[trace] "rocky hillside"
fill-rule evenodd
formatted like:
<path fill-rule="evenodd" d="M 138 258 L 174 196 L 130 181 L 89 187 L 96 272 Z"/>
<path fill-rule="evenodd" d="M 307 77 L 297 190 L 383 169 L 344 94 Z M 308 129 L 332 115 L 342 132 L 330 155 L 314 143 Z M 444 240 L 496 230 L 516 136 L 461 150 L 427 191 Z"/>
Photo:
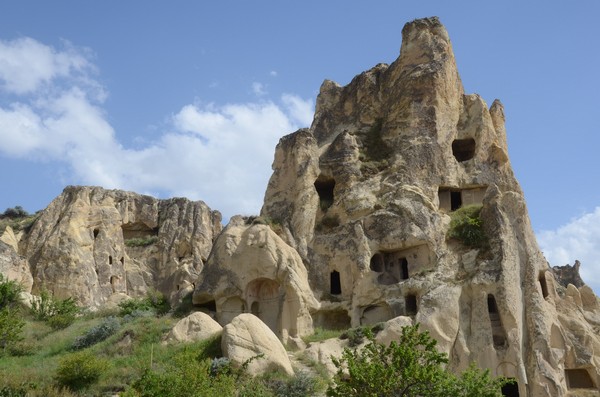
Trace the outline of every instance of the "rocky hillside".
<path fill-rule="evenodd" d="M 45 287 L 59 296 L 74 296 L 83 304 L 95 307 L 154 288 L 176 301 L 193 291 L 193 303 L 224 326 L 243 313 L 253 313 L 290 347 L 305 348 L 300 337 L 311 334 L 314 328 L 341 329 L 384 322 L 403 324 L 420 323 L 438 340 L 440 349 L 449 355 L 451 370 L 462 371 L 473 361 L 497 375 L 516 379 L 516 386 L 504 391 L 509 396 L 597 395 L 600 382 L 600 308 L 597 295 L 568 269 L 554 273 L 547 265 L 533 234 L 522 190 L 514 176 L 508 154 L 503 105 L 497 100 L 490 106 L 478 95 L 464 93 L 448 34 L 437 18 L 426 18 L 405 24 L 399 58 L 390 65 L 380 64 L 360 74 L 344 87 L 328 80 L 321 85 L 312 126 L 282 137 L 278 145 L 260 217 L 251 218 L 234 217 L 222 231 L 220 214 L 201 203 L 181 199 L 159 200 L 146 196 L 94 187 L 69 187 L 45 209 L 27 231 L 15 234 L 8 227 L 0 243 L 0 270 L 24 282 L 35 293 Z M 317 345 L 310 347 L 318 360 L 328 361 Z"/>

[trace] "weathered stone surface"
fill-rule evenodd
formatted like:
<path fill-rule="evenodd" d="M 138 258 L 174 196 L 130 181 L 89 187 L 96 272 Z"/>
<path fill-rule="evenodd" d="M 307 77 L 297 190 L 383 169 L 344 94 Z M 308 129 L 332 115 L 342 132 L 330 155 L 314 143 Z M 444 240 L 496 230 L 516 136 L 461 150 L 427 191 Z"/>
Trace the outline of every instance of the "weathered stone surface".
<path fill-rule="evenodd" d="M 249 312 L 255 314 L 274 332 L 285 341 L 289 337 L 296 337 L 312 333 L 312 320 L 310 312 L 318 307 L 309 285 L 307 272 L 298 253 L 284 242 L 269 226 L 261 224 L 248 225 L 242 217 L 233 217 L 216 241 L 210 257 L 197 283 L 193 298 L 194 303 L 214 310 L 220 324 L 225 325 L 240 313 Z"/>
<path fill-rule="evenodd" d="M 348 345 L 348 340 L 344 340 L 336 338 L 332 338 L 319 342 L 314 342 L 309 345 L 303 353 L 308 360 L 323 364 L 330 377 L 334 375 L 337 371 L 337 367 L 333 364 L 332 357 L 341 357 L 343 351 Z"/>
<path fill-rule="evenodd" d="M 222 327 L 206 313 L 200 312 L 195 312 L 178 321 L 169 333 L 166 339 L 167 342 L 190 342 L 208 339 L 218 334 L 222 331 Z"/>
<path fill-rule="evenodd" d="M 379 332 L 376 336 L 376 341 L 383 344 L 388 345 L 393 341 L 398 341 L 402 333 L 402 328 L 413 325 L 413 320 L 409 317 L 403 316 L 399 316 L 386 322 L 382 331 Z"/>
<path fill-rule="evenodd" d="M 594 329 L 595 312 L 581 309 L 594 307 L 594 299 L 571 285 L 565 295 L 558 288 L 537 243 L 529 221 L 524 196 L 512 170 L 507 151 L 504 108 L 498 99 L 489 107 L 477 94 L 465 94 L 458 73 L 448 34 L 437 18 L 426 18 L 405 24 L 399 58 L 390 65 L 380 64 L 354 78 L 346 87 L 325 80 L 318 97 L 313 125 L 282 138 L 278 145 L 261 215 L 279 222 L 285 242 L 298 250 L 307 269 L 310 286 L 321 306 L 312 313 L 316 325 L 325 327 L 354 326 L 386 321 L 399 316 L 409 316 L 438 339 L 440 349 L 449 354 L 451 370 L 463 370 L 473 361 L 497 374 L 517 379 L 520 395 L 567 395 L 569 371 L 585 368 L 596 386 L 600 384 L 598 356 L 594 347 L 600 340 Z M 475 249 L 446 236 L 452 211 L 467 204 L 482 205 L 480 218 L 490 243 Z M 570 307 L 578 315 L 566 316 Z"/>
<path fill-rule="evenodd" d="M 33 276 L 33 293 L 45 287 L 58 297 L 74 296 L 83 306 L 99 307 L 114 293 L 124 293 L 130 296 L 141 296 L 150 288 L 155 288 L 174 301 L 186 292 L 191 292 L 193 283 L 200 272 L 212 246 L 213 239 L 221 231 L 220 214 L 211 210 L 202 202 L 192 202 L 186 199 L 159 200 L 151 197 L 117 190 L 107 190 L 97 187 L 71 187 L 66 188 L 40 215 L 27 234 L 21 239 L 19 250 L 28 260 Z M 150 244 L 131 248 L 125 243 L 135 238 L 146 239 Z"/>
<path fill-rule="evenodd" d="M 552 271 L 556 279 L 559 284 L 566 288 L 570 284 L 574 285 L 575 287 L 579 288 L 585 285 L 585 284 L 580 275 L 579 271 L 581 264 L 577 259 L 572 267 L 568 264 L 563 266 L 553 266 Z"/>
<path fill-rule="evenodd" d="M 240 366 L 245 362 L 260 354 L 264 354 L 264 357 L 253 359 L 246 368 L 251 375 L 256 375 L 274 370 L 279 370 L 289 375 L 295 374 L 286 351 L 279 339 L 268 326 L 257 317 L 252 314 L 245 313 L 237 316 L 230 321 L 223 329 L 222 340 L 221 345 L 224 356 L 228 358 L 236 365 Z"/>
<path fill-rule="evenodd" d="M 31 292 L 33 280 L 27 261 L 24 257 L 18 255 L 14 248 L 3 241 L 0 241 L 0 274 L 3 274 L 6 279 L 18 282 L 23 288 L 24 292 Z"/>

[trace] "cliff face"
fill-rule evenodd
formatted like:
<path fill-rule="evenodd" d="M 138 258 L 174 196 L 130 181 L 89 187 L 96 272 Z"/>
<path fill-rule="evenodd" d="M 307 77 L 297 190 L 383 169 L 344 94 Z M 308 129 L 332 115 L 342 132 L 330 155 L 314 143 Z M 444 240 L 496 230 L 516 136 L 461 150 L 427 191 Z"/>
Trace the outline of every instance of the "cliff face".
<path fill-rule="evenodd" d="M 265 196 L 262 215 L 281 225 L 286 242 L 298 250 L 307 268 L 310 286 L 322 305 L 313 314 L 313 321 L 324 327 L 348 327 L 385 321 L 398 316 L 411 316 L 430 331 L 450 357 L 452 369 L 465 369 L 472 360 L 500 375 L 517 379 L 521 395 L 566 395 L 568 383 L 598 385 L 599 351 L 597 299 L 591 291 L 572 288 L 564 299 L 556 294 L 554 281 L 533 235 L 522 191 L 513 174 L 507 152 L 503 105 L 497 100 L 489 108 L 480 96 L 464 94 L 447 32 L 436 18 L 416 20 L 404 26 L 400 57 L 390 65 L 381 64 L 355 77 L 345 88 L 326 80 L 321 87 L 312 126 L 282 138 L 276 149 L 273 171 Z M 480 219 L 490 243 L 474 248 L 447 236 L 453 211 L 470 204 L 481 205 Z"/>
<path fill-rule="evenodd" d="M 83 305 L 97 307 L 107 301 L 112 294 L 142 295 L 150 288 L 155 288 L 173 300 L 190 291 L 208 256 L 214 239 L 221 229 L 221 215 L 201 202 L 192 202 L 186 199 L 159 200 L 151 197 L 128 192 L 91 187 L 67 187 L 42 213 L 25 236 L 20 240 L 19 251 L 28 261 L 33 279 L 33 294 L 45 287 L 59 297 L 73 296 Z"/>

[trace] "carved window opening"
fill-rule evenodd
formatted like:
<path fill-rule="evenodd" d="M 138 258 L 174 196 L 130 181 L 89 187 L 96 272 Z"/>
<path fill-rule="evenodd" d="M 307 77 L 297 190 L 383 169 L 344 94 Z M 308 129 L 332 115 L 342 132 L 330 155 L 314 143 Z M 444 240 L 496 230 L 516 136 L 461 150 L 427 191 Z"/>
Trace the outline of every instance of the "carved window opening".
<path fill-rule="evenodd" d="M 545 272 L 541 272 L 539 278 L 539 282 L 541 287 L 542 295 L 544 299 L 549 295 L 548 291 L 547 280 L 546 282 Z"/>
<path fill-rule="evenodd" d="M 565 369 L 565 375 L 567 382 L 567 387 L 570 389 L 584 388 L 585 389 L 591 389 L 595 388 L 594 383 L 587 369 L 581 368 L 576 369 Z"/>
<path fill-rule="evenodd" d="M 487 298 L 488 312 L 492 331 L 492 335 L 494 347 L 506 347 L 506 335 L 502 323 L 495 298 L 492 294 L 488 294 Z"/>
<path fill-rule="evenodd" d="M 501 391 L 502 395 L 508 397 L 519 397 L 519 390 L 517 381 L 513 378 L 511 378 L 512 383 L 509 383 L 503 386 L 502 385 Z"/>
<path fill-rule="evenodd" d="M 116 276 L 111 276 L 110 279 L 110 283 L 113 294 L 114 293 L 116 292 L 116 284 L 118 280 L 118 277 Z"/>
<path fill-rule="evenodd" d="M 462 162 L 467 161 L 473 158 L 475 154 L 475 150 L 476 144 L 475 140 L 472 138 L 468 138 L 466 139 L 457 139 L 453 141 L 452 146 L 452 151 L 454 156 L 458 162 Z"/>
<path fill-rule="evenodd" d="M 180 285 L 178 285 L 180 284 L 176 285 L 176 290 L 179 291 L 180 289 Z"/>
<path fill-rule="evenodd" d="M 333 205 L 334 199 L 334 195 L 335 181 L 333 178 L 320 175 L 314 183 L 315 188 L 319 197 L 319 205 L 322 211 L 325 211 Z"/>
<path fill-rule="evenodd" d="M 406 258 L 401 258 L 400 260 L 401 272 L 401 276 L 402 280 L 407 280 L 409 277 L 408 266 L 408 262 Z"/>
<path fill-rule="evenodd" d="M 124 257 L 121 257 L 120 260 L 121 264 L 124 264 Z"/>
<path fill-rule="evenodd" d="M 99 230 L 98 228 L 94 228 L 96 229 L 93 229 L 93 236 L 95 240 L 98 236 L 99 234 Z"/>
<path fill-rule="evenodd" d="M 335 270 L 331 272 L 330 277 L 330 291 L 331 295 L 338 295 L 342 293 L 341 286 L 340 273 Z"/>
<path fill-rule="evenodd" d="M 370 269 L 375 272 L 383 272 L 384 270 L 384 256 L 380 253 L 376 253 L 376 254 L 372 256 L 370 263 Z"/>
<path fill-rule="evenodd" d="M 417 296 L 414 294 L 410 294 L 405 297 L 405 307 L 406 315 L 411 316 L 413 316 L 417 314 L 418 309 L 417 300 Z"/>
<path fill-rule="evenodd" d="M 451 211 L 454 211 L 458 209 L 462 206 L 462 196 L 460 191 L 451 191 L 450 193 Z"/>
<path fill-rule="evenodd" d="M 112 255 L 111 257 L 110 255 L 108 259 L 109 265 L 112 265 L 113 261 Z"/>

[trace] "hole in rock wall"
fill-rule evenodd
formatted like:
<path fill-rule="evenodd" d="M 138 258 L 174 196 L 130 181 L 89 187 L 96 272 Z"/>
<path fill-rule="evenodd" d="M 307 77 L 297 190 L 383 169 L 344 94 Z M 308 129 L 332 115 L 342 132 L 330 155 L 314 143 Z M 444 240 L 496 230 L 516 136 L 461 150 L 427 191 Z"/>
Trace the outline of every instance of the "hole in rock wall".
<path fill-rule="evenodd" d="M 519 397 L 519 390 L 517 381 L 513 378 L 508 379 L 514 382 L 502 386 L 501 391 L 502 395 L 508 397 Z"/>
<path fill-rule="evenodd" d="M 206 302 L 196 306 L 201 310 L 199 311 L 208 312 L 216 312 L 216 302 L 213 300 Z"/>
<path fill-rule="evenodd" d="M 98 237 L 99 233 L 99 229 L 95 228 L 97 229 L 93 229 L 93 235 L 94 239 Z"/>
<path fill-rule="evenodd" d="M 340 273 L 335 270 L 331 272 L 330 277 L 330 294 L 333 295 L 338 295 L 342 293 L 341 286 Z"/>
<path fill-rule="evenodd" d="M 129 240 L 135 238 L 145 238 L 153 236 L 158 236 L 158 228 L 151 228 L 142 222 L 136 222 L 132 223 L 122 224 L 123 240 Z"/>
<path fill-rule="evenodd" d="M 506 335 L 502 324 L 501 319 L 496 302 L 495 298 L 492 294 L 488 294 L 487 299 L 488 310 L 491 327 L 492 331 L 493 343 L 495 347 L 504 347 L 506 344 Z"/>
<path fill-rule="evenodd" d="M 320 175 L 315 182 L 314 185 L 315 188 L 319 197 L 319 203 L 321 210 L 326 211 L 330 207 L 331 207 L 334 201 L 334 195 L 335 181 L 333 178 Z"/>
<path fill-rule="evenodd" d="M 405 309 L 406 315 L 411 316 L 412 316 L 416 315 L 418 310 L 417 301 L 417 296 L 413 294 L 410 294 L 405 297 Z"/>
<path fill-rule="evenodd" d="M 124 264 L 124 257 L 121 257 L 120 260 L 121 264 Z"/>
<path fill-rule="evenodd" d="M 451 201 L 450 207 L 451 211 L 454 211 L 458 209 L 462 206 L 462 196 L 460 191 L 453 191 L 451 192 L 450 193 L 450 203 Z"/>
<path fill-rule="evenodd" d="M 313 323 L 315 327 L 326 329 L 335 330 L 345 330 L 351 328 L 351 319 L 348 314 L 346 310 L 340 309 L 334 310 L 320 310 L 312 314 Z"/>
<path fill-rule="evenodd" d="M 375 272 L 383 272 L 384 270 L 384 256 L 380 253 L 376 253 L 376 254 L 372 256 L 370 263 L 370 269 Z"/>
<path fill-rule="evenodd" d="M 457 139 L 453 141 L 452 146 L 452 150 L 453 154 L 457 161 L 462 162 L 472 159 L 475 154 L 476 141 L 472 138 L 468 138 L 466 139 Z"/>
<path fill-rule="evenodd" d="M 539 281 L 542 293 L 542 295 L 544 299 L 549 295 L 548 291 L 547 280 L 546 282 L 545 272 L 541 272 L 539 276 Z"/>
<path fill-rule="evenodd" d="M 370 261 L 370 269 L 377 273 L 381 273 L 377 277 L 377 282 L 382 285 L 392 285 L 408 279 L 411 275 L 419 270 L 428 269 L 430 260 L 429 257 L 429 250 L 425 244 L 401 250 L 382 253 L 379 252 L 373 255 Z"/>
<path fill-rule="evenodd" d="M 592 389 L 595 387 L 592 378 L 591 378 L 588 370 L 583 368 L 576 369 L 565 369 L 565 375 L 567 382 L 567 387 L 570 389 L 583 388 L 588 389 Z"/>
<path fill-rule="evenodd" d="M 463 206 L 474 204 L 482 204 L 487 187 L 483 186 L 479 187 L 474 187 L 462 189 L 444 187 L 440 187 L 438 191 L 439 209 L 447 212 L 455 211 Z"/>
<path fill-rule="evenodd" d="M 118 277 L 116 276 L 111 276 L 110 279 L 110 283 L 113 294 L 114 293 L 116 292 L 116 284 L 118 280 Z"/>
<path fill-rule="evenodd" d="M 401 277 L 404 281 L 405 280 L 409 278 L 408 266 L 408 262 L 406 258 L 402 258 L 400 259 L 401 271 Z"/>
<path fill-rule="evenodd" d="M 108 259 L 109 264 L 112 264 L 113 263 L 113 259 L 112 256 L 109 256 L 109 261 Z"/>

